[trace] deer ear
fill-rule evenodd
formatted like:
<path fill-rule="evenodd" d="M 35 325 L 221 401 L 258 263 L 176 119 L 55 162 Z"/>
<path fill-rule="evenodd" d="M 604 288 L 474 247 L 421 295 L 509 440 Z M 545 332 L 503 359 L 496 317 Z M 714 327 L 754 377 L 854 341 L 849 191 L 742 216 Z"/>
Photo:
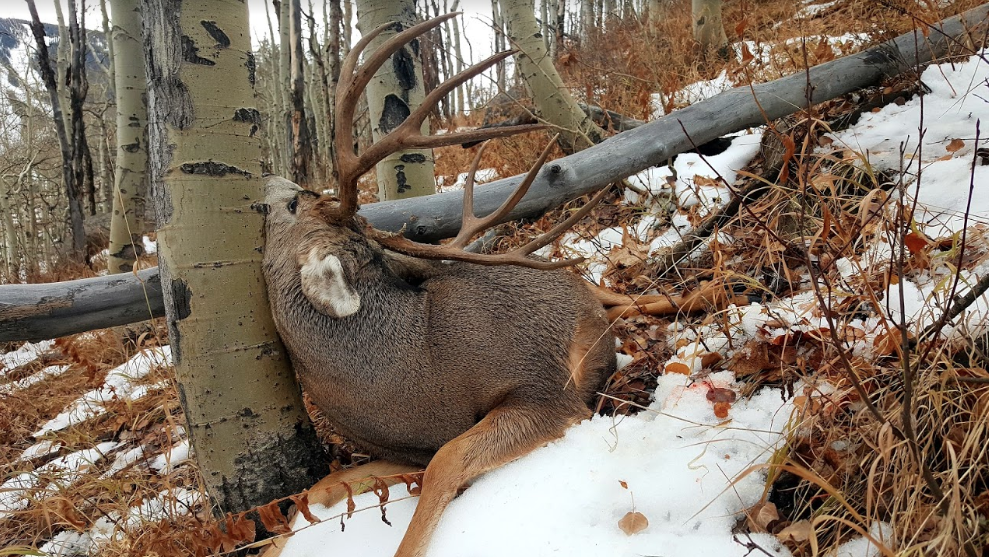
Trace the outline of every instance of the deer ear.
<path fill-rule="evenodd" d="M 320 257 L 318 248 L 313 248 L 308 253 L 300 254 L 302 291 L 317 310 L 331 317 L 342 318 L 355 314 L 360 308 L 361 300 L 359 294 L 347 283 L 342 263 L 337 256 L 330 254 Z"/>

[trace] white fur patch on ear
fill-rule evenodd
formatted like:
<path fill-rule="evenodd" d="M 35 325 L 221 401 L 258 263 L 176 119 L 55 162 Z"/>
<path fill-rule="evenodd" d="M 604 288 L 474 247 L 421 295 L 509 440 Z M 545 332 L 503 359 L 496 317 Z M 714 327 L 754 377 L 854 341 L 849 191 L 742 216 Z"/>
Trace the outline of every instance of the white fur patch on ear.
<path fill-rule="evenodd" d="M 303 292 L 313 305 L 322 312 L 332 317 L 341 318 L 351 316 L 359 310 L 361 301 L 360 297 L 345 280 L 343 268 L 339 258 L 331 254 L 321 258 L 317 254 L 318 249 L 314 249 L 309 252 L 306 263 L 301 267 L 301 281 Z"/>

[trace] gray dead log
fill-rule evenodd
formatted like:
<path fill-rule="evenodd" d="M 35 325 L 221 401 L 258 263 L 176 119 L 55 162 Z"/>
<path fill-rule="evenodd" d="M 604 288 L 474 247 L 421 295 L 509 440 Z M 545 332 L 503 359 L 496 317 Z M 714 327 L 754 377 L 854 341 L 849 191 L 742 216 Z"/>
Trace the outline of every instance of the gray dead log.
<path fill-rule="evenodd" d="M 665 164 L 671 157 L 729 133 L 789 115 L 813 103 L 823 102 L 917 67 L 946 54 L 951 44 L 978 44 L 982 34 L 974 28 L 984 24 L 989 13 L 989 3 L 936 24 L 926 37 L 917 30 L 862 52 L 811 68 L 811 70 L 752 87 L 737 87 L 616 136 L 580 152 L 546 164 L 524 198 L 503 221 L 530 218 L 652 166 Z M 0 285 L 0 341 L 38 340 L 147 319 L 149 313 L 142 285 L 132 275 L 41 285 Z M 363 208 L 360 214 L 381 230 L 396 231 L 406 227 L 406 236 L 419 241 L 433 241 L 455 235 L 460 228 L 462 192 L 451 192 L 423 197 L 377 203 Z M 475 211 L 482 216 L 495 210 L 523 178 L 516 176 L 489 183 L 475 191 Z M 159 289 L 148 289 L 154 317 L 163 315 Z M 144 271 L 149 286 L 157 271 Z M 961 38 L 971 32 L 973 39 Z"/>
<path fill-rule="evenodd" d="M 36 341 L 54 338 L 84 331 L 127 324 L 148 319 L 149 315 L 164 316 L 164 309 L 158 270 L 154 268 L 130 273 L 49 284 L 5 285 L 0 288 L 0 341 L 25 340 Z"/>

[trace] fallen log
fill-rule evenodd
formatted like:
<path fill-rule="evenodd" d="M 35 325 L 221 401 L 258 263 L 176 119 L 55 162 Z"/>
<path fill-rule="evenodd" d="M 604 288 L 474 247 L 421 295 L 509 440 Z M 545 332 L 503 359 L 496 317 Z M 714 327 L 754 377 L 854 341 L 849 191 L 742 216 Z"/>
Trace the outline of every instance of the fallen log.
<path fill-rule="evenodd" d="M 834 60 L 793 75 L 762 84 L 737 87 L 610 138 L 597 145 L 545 165 L 524 199 L 504 218 L 502 222 L 533 217 L 652 166 L 664 164 L 672 157 L 729 133 L 789 115 L 801 109 L 877 83 L 885 77 L 897 75 L 947 54 L 951 44 L 978 44 L 982 35 L 977 28 L 987 21 L 989 3 L 933 25 L 926 35 L 918 29 L 856 54 Z M 141 320 L 164 315 L 159 288 L 150 309 L 144 298 L 144 285 L 138 280 L 122 280 L 116 276 L 93 279 L 81 290 L 79 281 L 38 285 L 0 285 L 0 341 L 37 340 Z M 404 228 L 408 237 L 420 241 L 434 241 L 455 235 L 460 226 L 463 192 L 450 192 L 423 197 L 381 202 L 364 207 L 359 213 L 380 230 L 397 231 Z M 480 215 L 492 213 L 522 180 L 521 175 L 492 182 L 475 191 L 475 212 Z M 148 284 L 156 271 L 145 271 Z M 115 300 L 110 308 L 100 305 Z"/>
<path fill-rule="evenodd" d="M 136 272 L 47 284 L 5 285 L 0 287 L 0 341 L 23 340 L 37 341 L 59 337 L 84 331 L 127 324 L 149 319 L 149 316 L 164 316 L 164 307 L 158 269 L 154 268 Z"/>

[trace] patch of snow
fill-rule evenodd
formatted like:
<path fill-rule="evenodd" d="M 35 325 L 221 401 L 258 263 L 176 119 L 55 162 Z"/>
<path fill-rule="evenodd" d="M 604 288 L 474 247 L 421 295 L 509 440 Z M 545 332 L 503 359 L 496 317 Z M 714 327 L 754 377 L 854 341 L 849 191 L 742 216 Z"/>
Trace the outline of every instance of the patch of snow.
<path fill-rule="evenodd" d="M 834 0 L 818 4 L 811 4 L 805 2 L 806 5 L 797 12 L 794 17 L 796 19 L 808 19 L 812 18 L 837 4 L 839 0 Z"/>
<path fill-rule="evenodd" d="M 767 461 L 783 440 L 792 409 L 778 390 L 768 389 L 734 404 L 726 421 L 714 416 L 705 383 L 691 384 L 684 375 L 661 375 L 655 401 L 648 412 L 619 419 L 596 417 L 570 428 L 564 437 L 480 478 L 446 510 L 432 540 L 428 556 L 566 555 L 573 557 L 664 555 L 747 555 L 749 550 L 732 540 L 732 530 L 741 511 L 762 498 L 765 477 L 757 471 L 739 479 L 738 475 L 751 465 Z M 341 533 L 338 516 L 346 511 L 345 503 L 331 508 L 313 505 L 311 510 L 325 521 L 295 533 L 282 553 L 300 557 L 322 555 L 330 545 L 340 554 L 354 557 L 392 555 L 408 525 L 417 500 L 401 497 L 402 490 L 395 489 L 386 513 L 393 526 L 382 524 L 373 494 L 355 497 L 357 508 L 371 508 L 346 520 L 346 530 Z M 628 537 L 618 528 L 618 521 L 633 509 L 648 518 L 648 528 Z M 790 555 L 777 539 L 767 534 L 753 534 L 753 540 L 773 555 Z M 733 387 L 733 375 L 724 371 L 709 377 L 719 387 Z M 299 516 L 295 528 L 309 524 Z"/>
<path fill-rule="evenodd" d="M 153 254 L 157 253 L 157 242 L 151 240 L 146 234 L 142 239 L 144 250 L 146 254 Z"/>
<path fill-rule="evenodd" d="M 978 121 L 989 122 L 989 66 L 977 55 L 964 62 L 929 66 L 920 78 L 931 89 L 929 94 L 911 99 L 902 105 L 891 104 L 874 113 L 865 113 L 855 126 L 833 135 L 833 150 L 848 149 L 863 155 L 874 169 L 899 173 L 902 157 L 906 182 L 916 194 L 922 210 L 914 217 L 925 224 L 927 234 L 933 237 L 957 232 L 963 227 L 963 215 L 968 201 L 970 182 L 980 184 L 989 180 L 989 166 L 973 165 L 974 152 L 985 144 L 987 132 L 983 130 L 977 146 L 975 140 Z M 971 219 L 983 222 L 989 221 L 989 196 L 975 195 L 972 200 Z M 925 132 L 921 143 L 919 127 L 922 121 Z M 921 169 L 921 178 L 917 180 L 917 171 Z"/>
<path fill-rule="evenodd" d="M 80 423 L 106 412 L 103 404 L 115 399 L 136 400 L 137 396 L 146 394 L 149 390 L 134 383 L 146 376 L 154 368 L 161 365 L 171 365 L 171 353 L 169 345 L 155 349 L 145 349 L 120 366 L 110 371 L 107 376 L 104 385 L 85 394 L 71 404 L 57 416 L 49 421 L 33 434 L 34 437 L 40 437 L 55 431 L 60 431 L 72 425 Z"/>
<path fill-rule="evenodd" d="M 445 186 L 445 176 L 438 177 L 437 182 L 437 188 L 439 192 L 459 191 L 464 189 L 469 172 L 459 173 L 454 183 Z M 495 168 L 478 169 L 475 175 L 475 186 L 477 187 L 489 182 L 493 181 L 499 178 L 499 174 Z"/>
<path fill-rule="evenodd" d="M 201 493 L 181 488 L 160 491 L 156 496 L 142 500 L 139 504 L 133 507 L 123 516 L 115 511 L 97 520 L 89 531 L 85 532 L 62 531 L 39 548 L 41 552 L 52 557 L 69 557 L 98 554 L 99 550 L 110 542 L 122 540 L 128 532 L 139 531 L 142 525 L 189 514 L 206 503 Z"/>
<path fill-rule="evenodd" d="M 66 372 L 71 367 L 68 365 L 54 365 L 49 366 L 34 374 L 26 377 L 18 381 L 0 385 L 0 394 L 8 394 L 25 389 L 44 380 L 56 377 Z"/>
<path fill-rule="evenodd" d="M 0 374 L 4 374 L 9 371 L 36 360 L 41 354 L 51 349 L 54 345 L 54 341 L 50 340 L 34 343 L 26 343 L 14 351 L 0 355 Z"/>
<path fill-rule="evenodd" d="M 877 557 L 883 554 L 882 549 L 865 537 L 859 537 L 843 544 L 833 553 L 833 557 Z M 881 522 L 873 522 L 869 530 L 869 535 L 888 549 L 893 549 L 893 533 L 892 528 L 889 524 Z"/>
<path fill-rule="evenodd" d="M 105 455 L 119 446 L 119 442 L 103 442 L 92 448 L 78 451 L 60 457 L 30 472 L 21 473 L 0 485 L 0 519 L 26 507 L 32 499 L 42 499 L 55 494 L 59 491 L 67 489 L 80 480 L 96 462 L 102 459 Z M 44 487 L 39 486 L 43 480 L 48 480 L 48 484 Z"/>
<path fill-rule="evenodd" d="M 181 464 L 188 461 L 190 457 L 190 444 L 188 438 L 166 449 L 165 452 L 157 456 L 154 460 L 149 463 L 149 468 L 160 474 L 168 474 Z"/>

